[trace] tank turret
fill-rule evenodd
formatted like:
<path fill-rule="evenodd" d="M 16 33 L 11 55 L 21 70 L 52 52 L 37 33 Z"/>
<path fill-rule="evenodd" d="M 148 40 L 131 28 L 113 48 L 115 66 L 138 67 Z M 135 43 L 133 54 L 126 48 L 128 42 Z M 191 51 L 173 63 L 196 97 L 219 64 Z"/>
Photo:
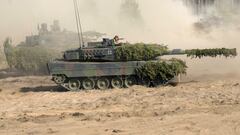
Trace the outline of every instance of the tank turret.
<path fill-rule="evenodd" d="M 233 49 L 220 48 L 208 49 L 196 49 L 186 50 L 178 49 L 168 50 L 167 46 L 156 44 L 149 44 L 139 43 L 135 44 L 123 43 L 119 43 L 115 42 L 115 37 L 114 39 L 110 39 L 104 38 L 102 42 L 89 42 L 85 47 L 76 49 L 74 50 L 69 50 L 65 52 L 64 51 L 64 56 L 63 60 L 65 61 L 86 62 L 114 62 L 137 61 L 144 61 L 155 60 L 157 57 L 167 55 L 185 55 L 185 54 L 189 57 L 195 57 L 199 58 L 209 56 L 211 57 L 222 56 L 222 55 L 227 57 L 232 56 L 236 56 L 237 52 L 235 48 Z"/>
<path fill-rule="evenodd" d="M 72 50 L 68 50 L 64 52 L 63 59 L 65 61 L 69 61 L 90 62 L 98 62 L 102 61 L 103 62 L 107 62 L 112 61 L 110 62 L 119 61 L 129 61 L 144 60 L 148 60 L 152 59 L 153 60 L 157 57 L 163 55 L 180 55 L 185 54 L 185 51 L 184 51 L 180 49 L 176 49 L 169 51 L 166 46 L 159 45 L 155 44 L 154 45 L 140 44 L 142 43 L 132 45 L 125 43 L 121 43 L 115 44 L 114 39 L 110 39 L 104 38 L 102 42 L 89 42 L 85 47 Z M 131 59 L 126 58 L 129 54 L 134 55 L 133 53 L 143 56 L 144 58 L 129 58 Z M 145 55 L 149 55 L 147 51 L 151 51 L 156 54 L 150 58 L 144 56 Z M 131 52 L 134 48 L 136 52 Z M 130 52 L 126 50 L 131 50 Z M 141 52 L 144 54 L 139 54 Z M 160 48 L 160 52 L 158 52 L 159 50 Z M 142 49 L 143 51 L 140 50 Z"/>

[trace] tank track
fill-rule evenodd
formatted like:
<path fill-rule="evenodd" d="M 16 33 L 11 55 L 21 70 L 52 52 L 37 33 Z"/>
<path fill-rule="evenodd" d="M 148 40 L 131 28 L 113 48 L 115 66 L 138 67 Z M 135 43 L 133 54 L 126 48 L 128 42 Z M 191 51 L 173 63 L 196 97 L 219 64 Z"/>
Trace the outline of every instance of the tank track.
<path fill-rule="evenodd" d="M 59 85 L 69 91 L 72 91 L 69 87 L 67 83 L 64 83 Z M 79 90 L 80 90 L 80 89 L 79 88 Z"/>
<path fill-rule="evenodd" d="M 136 76 L 117 76 L 103 77 L 85 78 L 65 78 L 64 76 L 64 82 L 61 78 L 61 76 L 56 77 L 55 75 L 52 80 L 57 84 L 62 87 L 66 89 L 66 90 L 73 91 L 89 90 L 98 89 L 103 90 L 113 88 L 120 88 L 118 89 L 130 87 L 133 85 L 135 85 L 140 84 L 140 83 Z M 151 83 L 150 82 L 144 82 L 148 85 L 147 83 Z"/>
<path fill-rule="evenodd" d="M 122 88 L 126 88 L 130 87 L 134 85 L 142 85 L 147 87 L 154 86 L 164 85 L 171 84 L 176 84 L 180 81 L 178 80 L 173 83 L 171 81 L 163 82 L 154 82 L 147 79 L 138 80 L 135 76 L 129 76 L 123 77 L 113 76 L 111 77 L 106 77 L 88 78 L 69 78 L 63 83 L 57 85 L 59 85 L 67 90 L 72 91 L 91 90 L 97 89 L 104 90 L 113 88 L 117 88 L 121 89 Z M 177 79 L 179 79 L 178 77 Z M 100 83 L 99 81 L 100 79 Z"/>

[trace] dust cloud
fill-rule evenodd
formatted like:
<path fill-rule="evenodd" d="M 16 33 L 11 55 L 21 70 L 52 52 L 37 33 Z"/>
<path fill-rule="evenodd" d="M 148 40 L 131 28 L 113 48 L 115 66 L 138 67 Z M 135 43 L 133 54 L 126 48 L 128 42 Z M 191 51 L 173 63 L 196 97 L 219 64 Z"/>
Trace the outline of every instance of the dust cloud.
<path fill-rule="evenodd" d="M 110 37 L 116 34 L 120 35 L 129 41 L 134 42 L 153 42 L 169 44 L 174 47 L 181 45 L 186 46 L 186 44 L 199 45 L 204 43 L 202 40 L 192 36 L 191 25 L 195 19 L 184 6 L 181 1 L 164 1 L 152 0 L 151 2 L 144 0 L 130 0 L 131 2 L 124 0 L 113 0 L 115 1 L 107 0 L 102 1 L 96 0 L 79 0 L 79 4 L 83 28 L 85 30 L 94 30 L 106 33 L 108 33 Z M 7 0 L 0 1 L 0 13 L 3 19 L 0 23 L 1 33 L 0 31 L 1 42 L 7 36 L 13 37 L 15 42 L 18 42 L 24 39 L 25 35 L 29 35 L 37 33 L 37 24 L 44 22 L 50 24 L 54 18 L 60 20 L 62 26 L 72 31 L 76 31 L 72 1 L 66 0 L 50 0 L 52 1 L 44 0 L 20 0 L 22 1 L 13 0 L 10 2 Z M 193 39 L 199 42 L 190 42 L 189 38 Z M 135 24 L 138 20 L 142 23 Z M 132 22 L 128 20 L 135 20 Z M 135 19 L 132 18 L 136 15 Z M 130 12 L 129 15 L 126 13 Z"/>
<path fill-rule="evenodd" d="M 207 45 L 210 47 L 222 47 L 237 48 L 239 53 L 239 46 L 240 40 L 238 35 L 240 34 L 239 24 L 240 22 L 240 9 L 239 11 L 240 4 L 240 0 L 231 0 L 227 1 L 223 0 L 209 0 L 209 2 L 203 2 L 198 5 L 194 4 L 192 0 L 185 0 L 185 5 L 189 8 L 193 15 L 197 17 L 196 21 L 193 24 L 193 28 L 194 32 L 197 37 L 207 41 Z M 189 64 L 191 68 L 189 68 L 189 72 L 195 75 L 201 79 L 209 78 L 209 75 L 211 75 L 211 78 L 217 79 L 218 78 L 239 78 L 240 71 L 238 67 L 240 66 L 240 58 L 238 57 L 232 59 L 219 58 L 215 59 L 191 60 L 190 60 Z"/>
<path fill-rule="evenodd" d="M 145 0 L 106 0 L 102 1 L 98 0 L 79 0 L 79 5 L 83 29 L 84 31 L 93 30 L 105 33 L 108 33 L 108 37 L 112 37 L 117 34 L 124 38 L 130 42 L 140 42 L 163 43 L 169 45 L 169 48 L 180 48 L 184 49 L 195 48 L 235 47 L 239 49 L 240 40 L 238 37 L 240 29 L 238 12 L 235 11 L 240 8 L 235 8 L 235 10 L 230 10 L 230 5 L 224 4 L 222 0 L 218 0 L 217 5 L 206 7 L 204 12 L 197 15 L 183 2 L 187 0 L 153 0 L 149 1 Z M 2 20 L 0 23 L 0 43 L 8 36 L 11 36 L 16 43 L 22 41 L 26 35 L 29 35 L 37 33 L 37 24 L 44 22 L 51 23 L 53 19 L 58 19 L 63 27 L 72 31 L 76 31 L 74 12 L 72 1 L 66 0 L 20 0 L 2 0 L 0 3 L 0 13 Z M 220 74 L 218 73 L 225 74 L 240 73 L 239 67 L 240 63 L 240 58 L 230 59 L 221 58 L 213 59 L 201 59 L 201 60 L 182 57 L 188 63 L 190 76 L 194 74 Z M 206 25 L 211 27 L 202 27 L 206 30 L 196 28 L 197 23 L 204 26 Z M 219 18 L 216 20 L 211 18 Z"/>
<path fill-rule="evenodd" d="M 120 35 L 130 42 L 152 42 L 168 44 L 172 48 L 193 48 L 218 47 L 236 45 L 235 36 L 239 31 L 233 30 L 237 27 L 229 27 L 224 29 L 220 28 L 216 28 L 212 33 L 202 34 L 196 33 L 193 24 L 199 21 L 199 16 L 193 15 L 189 9 L 185 5 L 182 0 L 166 0 L 162 1 L 156 0 L 149 1 L 143 0 L 117 0 L 113 1 L 109 0 L 102 1 L 96 0 L 79 0 L 79 4 L 83 28 L 85 30 L 93 30 L 101 32 L 108 33 L 110 37 L 116 34 Z M 50 0 L 52 1 L 44 0 L 23 0 L 19 1 L 15 0 L 4 0 L 0 2 L 0 14 L 3 19 L 0 23 L 1 32 L 0 33 L 0 40 L 3 41 L 5 37 L 12 36 L 15 42 L 19 42 L 23 40 L 26 35 L 37 33 L 37 25 L 43 22 L 50 24 L 54 19 L 58 19 L 63 27 L 69 30 L 76 31 L 75 21 L 72 1 L 66 0 Z"/>

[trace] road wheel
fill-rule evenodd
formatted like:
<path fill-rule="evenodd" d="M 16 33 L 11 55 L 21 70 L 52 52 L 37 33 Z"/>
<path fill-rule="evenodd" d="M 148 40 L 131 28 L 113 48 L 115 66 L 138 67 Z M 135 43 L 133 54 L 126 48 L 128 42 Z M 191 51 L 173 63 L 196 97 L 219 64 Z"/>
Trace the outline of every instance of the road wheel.
<path fill-rule="evenodd" d="M 73 91 L 78 91 L 79 90 L 81 86 L 81 82 L 79 80 L 75 79 L 71 79 L 70 81 L 69 79 L 68 85 L 70 90 Z"/>
<path fill-rule="evenodd" d="M 112 77 L 111 84 L 113 88 L 122 88 L 123 86 L 123 80 L 119 77 L 114 77 L 113 79 Z"/>
<path fill-rule="evenodd" d="M 64 75 L 54 75 L 53 77 L 53 81 L 57 84 L 63 84 L 65 82 L 66 78 Z"/>
<path fill-rule="evenodd" d="M 108 89 L 110 84 L 108 79 L 103 77 L 103 78 L 98 79 L 97 84 L 97 88 L 101 90 L 103 90 Z"/>
<path fill-rule="evenodd" d="M 95 83 L 93 79 L 87 78 L 83 80 L 82 85 L 83 89 L 87 90 L 91 90 L 94 89 L 95 85 Z"/>
<path fill-rule="evenodd" d="M 144 78 L 142 81 L 143 85 L 146 87 L 150 87 L 151 83 L 151 80 L 148 78 Z"/>
<path fill-rule="evenodd" d="M 125 87 L 129 88 L 130 87 L 136 84 L 136 78 L 132 76 L 130 76 L 126 78 L 124 82 Z"/>

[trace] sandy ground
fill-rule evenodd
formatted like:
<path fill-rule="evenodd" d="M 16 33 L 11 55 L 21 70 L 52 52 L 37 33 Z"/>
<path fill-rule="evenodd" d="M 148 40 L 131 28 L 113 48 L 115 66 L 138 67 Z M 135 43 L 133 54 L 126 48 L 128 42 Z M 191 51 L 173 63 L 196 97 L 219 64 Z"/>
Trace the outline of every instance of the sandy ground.
<path fill-rule="evenodd" d="M 175 87 L 170 86 L 154 88 L 145 88 L 138 85 L 128 89 L 99 91 L 100 90 L 76 92 L 67 92 L 51 83 L 49 77 L 16 77 L 10 78 L 0 79 L 0 134 L 7 135 L 38 135 L 49 134 L 72 135 L 166 135 L 240 135 L 240 80 L 236 79 L 220 79 L 209 81 L 203 81 L 199 82 L 195 81 L 180 84 Z"/>

